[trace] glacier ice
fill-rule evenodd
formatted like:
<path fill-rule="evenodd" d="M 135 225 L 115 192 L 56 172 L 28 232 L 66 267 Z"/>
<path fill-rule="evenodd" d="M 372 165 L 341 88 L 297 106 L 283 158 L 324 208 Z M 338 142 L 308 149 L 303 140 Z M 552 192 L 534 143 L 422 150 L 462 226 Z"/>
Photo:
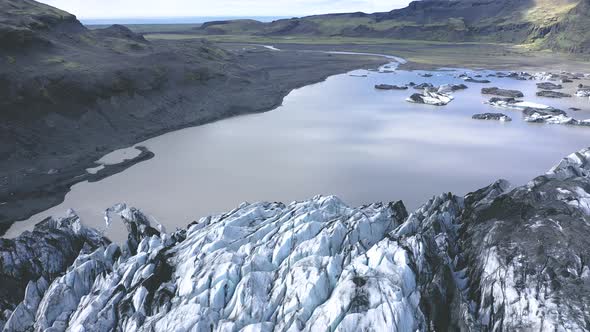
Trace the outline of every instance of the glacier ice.
<path fill-rule="evenodd" d="M 0 326 L 5 331 L 353 331 L 365 330 L 408 331 L 470 330 L 475 331 L 531 330 L 579 331 L 588 330 L 590 294 L 590 249 L 586 243 L 590 235 L 590 148 L 570 155 L 548 172 L 513 190 L 504 179 L 462 197 L 447 193 L 434 197 L 409 215 L 402 202 L 376 203 L 353 209 L 335 196 L 317 196 L 309 200 L 287 204 L 267 202 L 245 203 L 226 213 L 204 218 L 170 234 L 139 210 L 121 203 L 105 212 L 105 223 L 124 222 L 129 234 L 127 241 L 117 245 L 81 223 L 73 210 L 63 218 L 49 218 L 14 240 L 0 239 L 0 293 Z"/>

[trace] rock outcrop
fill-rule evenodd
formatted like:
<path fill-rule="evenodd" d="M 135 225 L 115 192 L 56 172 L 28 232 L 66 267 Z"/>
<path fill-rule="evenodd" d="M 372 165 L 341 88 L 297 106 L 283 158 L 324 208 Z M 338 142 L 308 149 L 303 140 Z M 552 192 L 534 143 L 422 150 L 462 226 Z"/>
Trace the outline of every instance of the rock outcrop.
<path fill-rule="evenodd" d="M 259 331 L 316 330 L 349 331 L 368 330 L 411 331 L 436 331 L 459 330 L 486 331 L 538 330 L 585 331 L 590 317 L 590 276 L 588 239 L 590 235 L 590 152 L 589 148 L 570 155 L 545 174 L 534 179 L 526 185 L 509 191 L 509 184 L 503 179 L 461 198 L 449 193 L 434 197 L 408 216 L 402 202 L 372 204 L 352 209 L 334 196 L 318 196 L 305 202 L 244 204 L 225 214 L 203 218 L 186 229 L 169 234 L 152 226 L 147 217 L 138 210 L 120 204 L 107 212 L 107 222 L 120 217 L 129 230 L 129 240 L 120 246 L 106 242 L 95 232 L 81 227 L 75 214 L 61 220 L 64 233 L 79 234 L 86 244 L 68 267 L 58 266 L 56 274 L 49 276 L 20 276 L 29 285 L 4 326 L 5 331 L 45 330 L 54 331 L 110 330 L 125 331 Z M 35 230 L 41 238 L 56 232 L 55 227 Z M 0 287 L 4 291 L 11 286 L 3 282 Z M 7 247 L 6 252 L 16 252 L 17 248 Z M 59 242 L 66 247 L 68 238 Z M 24 241 L 25 234 L 14 241 Z"/>

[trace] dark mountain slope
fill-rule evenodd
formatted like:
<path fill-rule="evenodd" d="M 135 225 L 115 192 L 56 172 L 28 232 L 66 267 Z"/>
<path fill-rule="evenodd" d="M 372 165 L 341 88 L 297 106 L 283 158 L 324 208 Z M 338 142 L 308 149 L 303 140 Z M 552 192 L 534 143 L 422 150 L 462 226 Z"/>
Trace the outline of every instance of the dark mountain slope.
<path fill-rule="evenodd" d="M 274 52 L 257 48 L 220 48 L 203 40 L 167 41 L 150 41 L 122 26 L 113 26 L 105 29 L 89 30 L 68 13 L 30 0 L 0 0 L 0 204 L 0 235 L 13 221 L 25 219 L 62 201 L 70 186 L 87 177 L 86 168 L 97 166 L 93 163 L 106 153 L 173 130 L 201 124 L 236 115 L 270 110 L 280 104 L 283 97 L 293 89 L 322 80 L 328 76 L 361 67 L 381 65 L 384 59 L 307 54 L 301 57 L 297 52 Z"/>
<path fill-rule="evenodd" d="M 12 49 L 20 49 L 37 45 L 50 45 L 52 39 L 49 35 L 56 35 L 55 32 L 81 32 L 85 30 L 83 26 L 77 21 L 75 16 L 55 8 L 29 0 L 2 0 L 0 3 L 0 42 L 3 50 Z"/>

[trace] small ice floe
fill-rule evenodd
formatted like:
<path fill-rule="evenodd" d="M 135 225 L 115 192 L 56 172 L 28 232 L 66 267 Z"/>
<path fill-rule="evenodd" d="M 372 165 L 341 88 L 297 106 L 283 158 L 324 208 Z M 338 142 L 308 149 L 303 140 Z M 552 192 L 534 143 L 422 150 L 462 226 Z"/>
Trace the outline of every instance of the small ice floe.
<path fill-rule="evenodd" d="M 491 81 L 484 79 L 474 78 L 470 76 L 463 76 L 459 78 L 463 79 L 465 82 L 472 83 L 477 83 L 484 84 L 491 83 Z"/>
<path fill-rule="evenodd" d="M 436 90 L 439 88 L 435 87 L 432 83 L 425 83 L 417 84 L 417 85 L 414 83 L 412 81 L 409 85 L 414 87 L 414 89 L 419 90 L 423 90 L 428 88 L 432 90 Z"/>
<path fill-rule="evenodd" d="M 445 94 L 449 94 L 456 91 L 468 89 L 468 87 L 466 85 L 462 84 L 444 84 L 440 86 L 439 85 L 437 92 L 440 93 Z"/>
<path fill-rule="evenodd" d="M 556 84 L 549 82 L 541 82 L 543 83 L 538 83 L 536 84 L 538 89 L 547 90 L 554 90 L 561 89 L 564 87 L 560 84 Z"/>
<path fill-rule="evenodd" d="M 406 86 L 401 86 L 386 84 L 377 84 L 376 86 L 375 84 L 375 89 L 382 90 L 406 90 L 409 88 Z"/>
<path fill-rule="evenodd" d="M 430 88 L 426 88 L 422 94 L 416 93 L 407 98 L 406 101 L 413 103 L 422 104 L 432 105 L 437 106 L 442 106 L 446 105 L 452 101 L 454 97 L 450 95 L 436 92 L 431 90 Z"/>
<path fill-rule="evenodd" d="M 530 111 L 524 113 L 527 115 L 523 121 L 535 123 L 560 124 L 580 126 L 590 126 L 590 120 L 578 120 L 568 116 L 561 114 L 552 114 L 544 112 L 538 111 Z"/>
<path fill-rule="evenodd" d="M 472 119 L 481 120 L 494 120 L 504 122 L 508 122 L 512 121 L 512 118 L 502 113 L 484 113 L 482 114 L 476 114 L 472 116 Z"/>
<path fill-rule="evenodd" d="M 536 95 L 540 97 L 553 98 L 569 98 L 573 96 L 571 95 L 566 93 L 550 90 L 544 90 L 536 93 Z"/>
<path fill-rule="evenodd" d="M 524 97 L 524 95 L 521 91 L 517 90 L 513 90 L 503 89 L 496 87 L 490 87 L 488 88 L 483 88 L 481 89 L 481 93 L 487 95 L 493 95 L 512 98 L 519 98 Z"/>
<path fill-rule="evenodd" d="M 550 106 L 542 104 L 518 100 L 514 98 L 506 98 L 494 97 L 485 103 L 496 107 L 515 110 L 523 111 L 528 110 L 541 111 L 549 113 L 556 115 L 561 114 L 565 115 L 566 114 L 563 110 L 556 109 Z"/>

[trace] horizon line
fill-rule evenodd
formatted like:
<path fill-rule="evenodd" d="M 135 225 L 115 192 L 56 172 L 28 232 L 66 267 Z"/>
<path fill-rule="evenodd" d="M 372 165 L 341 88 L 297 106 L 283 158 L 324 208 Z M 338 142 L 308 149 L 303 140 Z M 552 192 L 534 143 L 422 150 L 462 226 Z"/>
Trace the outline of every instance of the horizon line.
<path fill-rule="evenodd" d="M 121 16 L 95 17 L 91 17 L 75 16 L 79 20 L 98 20 L 121 19 L 184 19 L 204 17 L 225 17 L 229 18 L 252 17 L 270 17 L 268 18 L 278 17 L 293 18 L 298 17 L 309 16 L 311 15 L 193 15 L 189 16 Z"/>

